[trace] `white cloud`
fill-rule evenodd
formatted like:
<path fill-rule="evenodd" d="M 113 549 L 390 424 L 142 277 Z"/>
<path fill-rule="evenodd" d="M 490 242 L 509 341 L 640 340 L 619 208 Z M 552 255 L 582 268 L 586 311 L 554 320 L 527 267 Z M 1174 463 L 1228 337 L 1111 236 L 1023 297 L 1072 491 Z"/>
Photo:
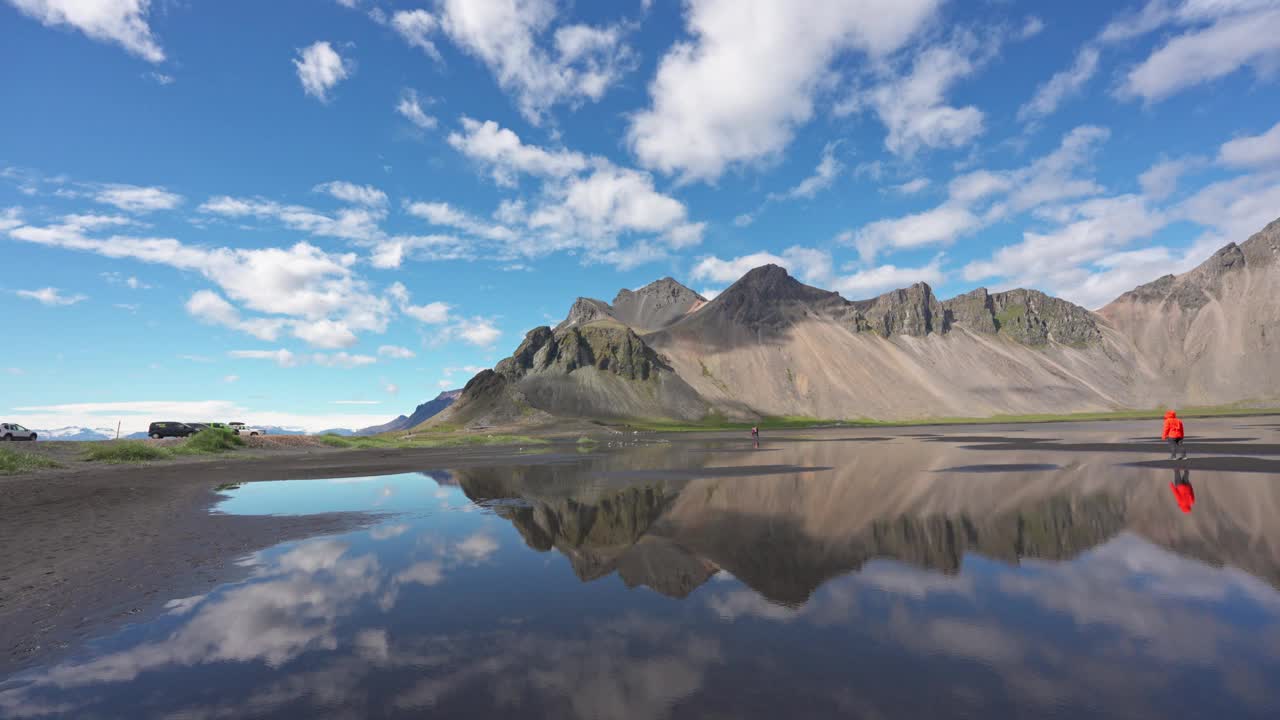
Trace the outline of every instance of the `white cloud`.
<path fill-rule="evenodd" d="M 399 267 L 407 257 L 425 260 L 473 260 L 477 257 L 475 243 L 462 238 L 449 235 L 434 234 L 422 236 L 398 235 L 385 240 L 376 242 L 370 256 L 370 264 L 375 268 L 387 269 Z"/>
<path fill-rule="evenodd" d="M 945 95 L 955 83 L 973 74 L 995 49 L 981 50 L 982 42 L 968 34 L 960 34 L 950 43 L 928 48 L 916 54 L 909 73 L 887 79 L 854 99 L 849 107 L 867 106 L 873 110 L 888 130 L 884 146 L 894 154 L 909 157 L 922 149 L 961 147 L 971 142 L 984 131 L 984 113 L 974 106 L 954 107 L 946 104 Z"/>
<path fill-rule="evenodd" d="M 924 177 L 920 177 L 904 183 L 892 186 L 891 189 L 901 194 L 908 195 L 919 193 L 928 187 L 931 183 L 930 179 Z"/>
<path fill-rule="evenodd" d="M 166 210 L 175 208 L 183 201 L 182 196 L 167 191 L 159 187 L 143 187 L 121 184 L 114 184 L 105 186 L 94 194 L 94 199 L 98 202 L 112 205 L 127 212 L 146 213 L 158 210 Z"/>
<path fill-rule="evenodd" d="M 149 78 L 162 86 L 167 86 L 173 84 L 176 80 L 173 76 L 158 72 L 153 72 L 145 73 L 144 77 Z"/>
<path fill-rule="evenodd" d="M 451 335 L 455 336 L 472 345 L 483 348 L 492 347 L 502 334 L 491 319 L 480 317 L 473 317 L 459 321 L 449 329 Z"/>
<path fill-rule="evenodd" d="M 1038 87 L 1033 97 L 1019 109 L 1017 116 L 1020 122 L 1035 121 L 1052 114 L 1064 100 L 1080 93 L 1085 85 L 1097 71 L 1100 53 L 1096 47 L 1085 46 L 1078 53 L 1072 67 L 1055 74 L 1046 82 Z"/>
<path fill-rule="evenodd" d="M 811 198 L 819 191 L 831 186 L 844 167 L 843 163 L 834 155 L 838 146 L 838 142 L 829 142 L 824 147 L 821 158 L 813 174 L 803 180 L 795 186 L 781 194 L 781 198 Z"/>
<path fill-rule="evenodd" d="M 1024 167 L 1006 171 L 977 170 L 953 179 L 949 185 L 949 199 L 934 208 L 905 216 L 874 221 L 854 231 L 845 231 L 836 238 L 839 242 L 856 246 L 864 262 L 871 262 L 879 252 L 887 248 L 898 249 L 950 244 L 960 237 L 987 226 L 1010 215 L 1068 200 L 1099 194 L 1103 190 L 1094 180 L 1078 176 L 1078 170 L 1090 160 L 1097 148 L 1110 135 L 1106 129 L 1092 126 L 1080 126 L 1067 133 L 1057 149 Z"/>
<path fill-rule="evenodd" d="M 240 378 L 240 376 L 232 374 L 233 375 L 227 375 L 223 377 L 223 382 L 229 384 L 237 382 Z"/>
<path fill-rule="evenodd" d="M 116 43 L 132 54 L 152 63 L 165 61 L 165 54 L 158 44 L 147 21 L 151 0 L 16 0 L 8 1 L 20 11 L 47 26 L 65 26 L 74 27 L 95 40 Z"/>
<path fill-rule="evenodd" d="M 880 220 L 867 224 L 848 237 L 847 241 L 856 247 L 864 261 L 873 260 L 879 252 L 886 248 L 905 249 L 936 245 L 948 245 L 960 237 L 981 227 L 983 221 L 967 208 L 954 205 L 943 205 L 933 209 L 897 218 Z"/>
<path fill-rule="evenodd" d="M 1280 166 L 1280 122 L 1264 133 L 1256 136 L 1243 136 L 1224 143 L 1221 147 L 1218 156 L 1218 163 L 1233 167 L 1256 168 L 1271 166 Z"/>
<path fill-rule="evenodd" d="M 347 323 L 341 320 L 323 318 L 315 320 L 301 320 L 292 322 L 292 332 L 295 337 L 303 340 L 314 347 L 328 349 L 347 348 L 357 343 L 358 339 Z"/>
<path fill-rule="evenodd" d="M 406 213 L 425 220 L 433 225 L 451 227 L 461 230 L 470 235 L 500 242 L 510 242 L 517 239 L 517 234 L 508 227 L 486 223 L 446 203 L 438 202 L 414 202 L 406 204 Z"/>
<path fill-rule="evenodd" d="M 304 206 L 281 204 L 258 198 L 238 198 L 227 196 L 216 196 L 203 203 L 198 209 L 203 213 L 232 218 L 254 217 L 275 219 L 291 229 L 319 236 L 335 237 L 361 242 L 378 242 L 385 236 L 378 223 L 385 218 L 386 210 L 385 206 L 371 207 L 346 207 L 331 216 Z M 316 189 L 325 189 L 328 185 L 321 185 Z M 360 186 L 351 186 L 357 193 Z M 364 188 L 376 192 L 381 192 L 371 188 Z"/>
<path fill-rule="evenodd" d="M 423 305 L 412 305 L 409 291 L 402 283 L 396 282 L 388 290 L 388 295 L 397 302 L 401 312 L 425 324 L 443 324 L 449 322 L 451 306 L 442 302 L 434 302 Z"/>
<path fill-rule="evenodd" d="M 491 121 L 480 122 L 464 116 L 461 120 L 462 132 L 451 132 L 447 139 L 451 146 L 468 157 L 491 168 L 494 179 L 501 185 L 513 185 L 518 174 L 528 174 L 538 176 L 563 177 L 584 170 L 587 166 L 587 158 L 579 153 L 563 150 L 549 151 L 539 147 L 524 144 L 516 133 Z"/>
<path fill-rule="evenodd" d="M 185 306 L 188 313 L 205 323 L 219 325 L 247 333 L 260 340 L 273 341 L 277 339 L 280 331 L 287 321 L 269 318 L 243 319 L 237 309 L 216 293 L 206 290 L 201 290 L 193 294 Z"/>
<path fill-rule="evenodd" d="M 327 320 L 338 321 L 352 331 L 384 332 L 391 313 L 390 301 L 372 293 L 364 281 L 352 271 L 357 258 L 354 254 L 329 254 L 305 242 L 286 248 L 207 248 L 187 245 L 174 239 L 115 236 L 104 239 L 89 237 L 73 226 L 55 225 L 44 227 L 22 226 L 8 232 L 13 239 L 54 247 L 87 251 L 113 258 L 128 258 L 200 273 L 220 287 L 227 296 L 251 310 L 287 318 L 297 326 Z M 224 310 L 215 310 L 216 316 L 226 317 Z"/>
<path fill-rule="evenodd" d="M 61 290 L 51 287 L 46 287 L 36 290 L 18 290 L 14 291 L 18 296 L 38 301 L 45 306 L 66 306 L 75 304 L 86 300 L 87 296 L 78 294 L 72 295 L 64 295 Z"/>
<path fill-rule="evenodd" d="M 963 269 L 965 280 L 975 281 L 990 278 L 1004 278 L 1011 285 L 1039 288 L 1092 308 L 1114 297 L 1111 284 L 1089 279 L 1097 273 L 1088 266 L 1114 256 L 1135 240 L 1151 236 L 1170 222 L 1167 215 L 1148 206 L 1146 199 L 1132 194 L 1113 197 L 1090 199 L 1062 209 L 1060 228 L 1048 233 L 1023 232 L 1023 242 L 998 248 L 990 260 L 971 262 Z"/>
<path fill-rule="evenodd" d="M 300 81 L 306 94 L 314 97 L 323 102 L 328 102 L 328 92 L 341 81 L 349 77 L 354 69 L 354 65 L 340 56 L 327 41 L 318 41 L 298 51 L 298 58 L 293 60 Z"/>
<path fill-rule="evenodd" d="M 684 224 L 687 210 L 678 200 L 655 190 L 652 177 L 648 173 L 612 166 L 601 166 L 585 177 L 572 178 L 563 185 L 551 188 L 552 202 L 545 203 L 530 214 L 529 224 L 532 228 L 548 230 L 561 237 L 584 236 L 591 238 L 605 238 L 628 232 L 660 233 Z"/>
<path fill-rule="evenodd" d="M 537 124 L 551 107 L 562 102 L 576 103 L 585 100 L 597 100 L 633 65 L 633 53 L 622 41 L 622 31 L 618 28 L 593 28 L 579 25 L 562 27 L 554 34 L 558 52 L 554 54 L 539 45 L 538 37 L 550 28 L 558 11 L 554 0 L 440 0 L 440 23 L 456 45 L 483 62 L 495 76 L 500 87 L 515 96 L 517 106 L 526 119 Z"/>
<path fill-rule="evenodd" d="M 150 289 L 151 286 L 138 279 L 136 276 L 126 276 L 117 272 L 104 272 L 99 274 L 109 283 L 115 285 L 122 285 L 134 290 L 143 289 Z M 63 220 L 71 220 L 79 216 L 66 216 Z"/>
<path fill-rule="evenodd" d="M 620 249 L 619 238 L 630 234 L 647 235 L 671 248 L 683 248 L 700 242 L 706 224 L 689 221 L 685 204 L 656 189 L 650 173 L 616 166 L 604 157 L 589 157 L 567 150 L 550 150 L 523 143 L 515 133 L 492 122 L 482 123 L 463 117 L 463 131 L 449 134 L 450 145 L 490 170 L 498 184 L 514 185 L 519 175 L 530 175 L 542 182 L 541 193 L 530 209 L 523 200 L 504 202 L 496 215 L 507 225 L 523 225 L 529 232 L 516 234 L 469 217 L 442 203 L 416 204 L 409 210 L 435 223 L 455 227 L 471 235 L 500 243 L 499 259 L 534 257 L 555 251 L 584 250 L 584 262 L 606 262 L 623 268 L 668 256 L 655 242 L 642 241 Z"/>
<path fill-rule="evenodd" d="M 1219 19 L 1207 28 L 1192 30 L 1169 40 L 1128 73 L 1118 90 L 1120 97 L 1140 98 L 1147 102 L 1160 101 L 1187 88 L 1226 76 L 1245 66 L 1251 66 L 1262 77 L 1273 75 L 1280 60 L 1280 11 L 1272 3 L 1270 9 L 1256 12 L 1232 14 Z M 1250 6 L 1264 6 L 1259 3 L 1244 3 Z M 1217 3 L 1229 6 L 1233 3 Z"/>
<path fill-rule="evenodd" d="M 399 390 L 399 386 L 393 383 L 386 383 L 384 386 L 384 391 L 390 395 L 394 395 L 398 394 Z"/>
<path fill-rule="evenodd" d="M 335 198 L 351 204 L 377 208 L 387 206 L 387 197 L 384 192 L 370 185 L 360 185 L 343 181 L 332 181 L 317 185 L 312 191 L 317 192 L 323 192 L 329 194 Z"/>
<path fill-rule="evenodd" d="M 691 0 L 686 3 L 685 18 L 690 40 L 676 43 L 663 58 L 650 88 L 651 106 L 633 116 L 628 133 L 629 144 L 643 165 L 692 180 L 715 180 L 730 166 L 777 156 L 790 142 L 796 128 L 813 117 L 813 99 L 834 57 L 852 49 L 879 58 L 901 47 L 935 12 L 938 0 L 855 0 L 848 2 L 797 0 L 781 4 L 767 0 Z"/>
<path fill-rule="evenodd" d="M 285 368 L 295 367 L 301 362 L 297 355 L 286 349 L 276 350 L 236 350 L 228 352 L 228 356 L 235 359 L 273 360 L 279 366 Z"/>
<path fill-rule="evenodd" d="M 1019 39 L 1026 40 L 1038 35 L 1045 29 L 1045 24 L 1038 16 L 1029 16 L 1025 22 L 1022 28 L 1019 32 Z"/>
<path fill-rule="evenodd" d="M 374 356 L 355 354 L 350 354 L 346 352 L 338 352 L 333 354 L 316 353 L 311 356 L 312 362 L 321 366 L 328 367 L 351 368 L 374 364 L 378 361 Z"/>
<path fill-rule="evenodd" d="M 727 260 L 712 256 L 703 258 L 695 265 L 690 274 L 691 279 L 695 281 L 703 280 L 723 284 L 734 283 L 752 269 L 769 264 L 781 266 L 805 282 L 819 285 L 830 282 L 833 276 L 831 256 L 826 251 L 796 246 L 791 246 L 779 255 L 763 251 Z"/>
<path fill-rule="evenodd" d="M 434 117 L 427 114 L 423 109 L 417 91 L 413 89 L 404 89 L 395 108 L 396 112 L 420 129 L 434 129 L 439 121 Z"/>
<path fill-rule="evenodd" d="M 390 21 L 393 28 L 409 45 L 420 49 L 433 58 L 439 61 L 440 57 L 438 49 L 429 37 L 439 26 L 439 22 L 435 16 L 425 10 L 419 9 L 396 11 L 392 16 Z"/>
<path fill-rule="evenodd" d="M 878 294 L 885 291 L 909 286 L 918 282 L 924 282 L 937 287 L 946 277 L 941 268 L 942 257 L 938 256 L 925 266 L 917 267 L 900 267 L 890 264 L 860 270 L 851 275 L 835 278 L 831 288 L 848 298 L 854 298 Z"/>
<path fill-rule="evenodd" d="M 378 356 L 396 359 L 406 359 L 415 357 L 415 353 L 411 350 L 400 346 L 388 345 L 383 345 L 378 348 Z"/>
<path fill-rule="evenodd" d="M 1179 179 L 1186 173 L 1204 165 L 1205 161 L 1201 158 L 1194 157 L 1162 160 L 1154 164 L 1140 175 L 1138 179 L 1144 195 L 1154 200 L 1162 200 L 1173 194 L 1176 190 Z"/>
<path fill-rule="evenodd" d="M 0 214 L 0 232 L 6 232 L 23 224 L 21 216 L 21 209 L 17 207 L 11 207 L 3 210 Z M 121 220 L 126 220 L 122 217 Z"/>
<path fill-rule="evenodd" d="M 1177 206 L 1174 211 L 1178 218 L 1192 221 L 1212 231 L 1198 242 L 1207 253 L 1229 241 L 1241 242 L 1277 218 L 1276 208 L 1280 207 L 1280 172 L 1269 172 L 1235 178 L 1206 186 Z"/>

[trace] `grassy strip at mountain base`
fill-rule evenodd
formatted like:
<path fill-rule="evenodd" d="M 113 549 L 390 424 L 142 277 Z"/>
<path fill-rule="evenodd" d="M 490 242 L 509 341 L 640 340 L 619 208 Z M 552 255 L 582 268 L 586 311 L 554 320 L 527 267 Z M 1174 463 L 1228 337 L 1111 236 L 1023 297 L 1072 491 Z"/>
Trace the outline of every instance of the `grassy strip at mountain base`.
<path fill-rule="evenodd" d="M 757 425 L 761 430 L 798 429 L 825 427 L 906 427 L 936 425 L 965 425 L 1137 420 L 1158 420 L 1163 418 L 1166 408 L 1053 414 L 996 415 L 985 417 L 935 417 L 895 420 L 873 420 L 869 419 L 831 420 L 799 416 L 766 417 L 756 422 L 730 421 L 721 416 L 712 416 L 697 422 L 637 421 L 623 424 L 630 429 L 663 432 L 690 432 L 728 430 L 745 430 Z M 1181 418 L 1238 417 L 1280 415 L 1280 407 L 1245 407 L 1230 405 L 1223 406 L 1189 407 L 1176 410 Z"/>
<path fill-rule="evenodd" d="M 547 444 L 547 440 L 528 436 L 503 434 L 466 434 L 446 435 L 434 434 L 429 436 L 415 435 L 395 437 L 383 436 L 362 436 L 356 437 L 332 435 L 323 435 L 319 437 L 321 442 L 332 447 L 360 449 L 365 448 L 376 448 L 399 449 L 513 445 L 536 445 Z"/>
<path fill-rule="evenodd" d="M 1162 407 L 1155 409 L 1136 409 L 1058 414 L 995 415 L 988 417 L 947 417 L 892 421 L 859 420 L 842 423 L 849 426 L 882 427 L 934 425 L 1000 424 L 1103 421 L 1144 420 L 1162 420 L 1167 409 Z M 1249 408 L 1237 406 L 1207 406 L 1176 409 L 1180 418 L 1242 417 L 1276 415 L 1280 414 L 1280 408 Z"/>
<path fill-rule="evenodd" d="M 800 429 L 829 426 L 844 426 L 856 424 L 852 422 L 801 416 L 789 416 L 767 417 L 755 422 L 737 421 L 730 421 L 720 415 L 712 415 L 699 421 L 684 422 L 653 420 L 644 420 L 625 423 L 625 427 L 632 429 L 665 432 L 689 432 L 723 430 L 743 430 L 758 426 L 761 430 Z"/>
<path fill-rule="evenodd" d="M 64 466 L 50 459 L 29 453 L 16 451 L 6 448 L 0 448 L 0 474 L 13 474 L 29 472 L 41 469 L 60 468 Z"/>
<path fill-rule="evenodd" d="M 209 428 L 187 438 L 182 444 L 171 447 L 161 447 L 141 441 L 114 441 L 91 448 L 85 457 L 85 461 L 113 463 L 139 463 L 167 459 L 178 456 L 214 454 L 239 449 L 245 442 L 231 431 L 218 428 Z"/>

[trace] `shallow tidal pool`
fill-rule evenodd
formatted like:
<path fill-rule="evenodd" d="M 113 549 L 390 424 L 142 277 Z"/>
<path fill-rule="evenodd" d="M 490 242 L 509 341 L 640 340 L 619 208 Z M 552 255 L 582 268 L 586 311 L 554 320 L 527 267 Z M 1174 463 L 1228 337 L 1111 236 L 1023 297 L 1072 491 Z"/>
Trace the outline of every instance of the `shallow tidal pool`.
<path fill-rule="evenodd" d="M 1011 443 L 984 437 L 957 438 L 841 432 L 764 442 L 758 450 L 740 439 L 666 442 L 562 457 L 549 462 L 368 477 L 252 483 L 226 489 L 215 513 L 269 515 L 353 511 L 375 514 L 363 530 L 284 544 L 243 558 L 247 578 L 169 603 L 164 614 L 97 639 L 68 658 L 0 681 L 0 717 L 165 718 L 327 717 L 722 718 L 843 717 L 1275 718 L 1280 706 L 1280 475 L 1137 465 L 1160 457 L 1160 450 L 1098 451 L 1096 443 L 1125 442 L 1120 429 L 1080 427 L 1071 438 Z"/>

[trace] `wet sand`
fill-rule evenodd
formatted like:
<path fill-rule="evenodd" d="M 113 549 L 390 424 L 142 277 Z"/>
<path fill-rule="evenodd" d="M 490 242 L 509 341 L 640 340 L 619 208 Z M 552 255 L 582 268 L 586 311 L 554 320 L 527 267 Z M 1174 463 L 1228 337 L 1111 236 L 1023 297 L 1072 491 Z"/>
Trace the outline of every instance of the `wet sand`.
<path fill-rule="evenodd" d="M 297 516 L 246 517 L 209 514 L 221 484 L 274 480 L 351 477 L 392 473 L 491 466 L 529 466 L 582 460 L 580 449 L 565 443 L 531 455 L 516 448 L 463 448 L 428 450 L 377 450 L 295 449 L 148 465 L 102 466 L 81 464 L 72 469 L 0 478 L 0 677 L 35 662 L 49 662 L 87 638 L 157 614 L 172 599 L 201 594 L 248 571 L 234 561 L 282 541 L 340 531 L 369 523 L 375 517 L 356 513 Z M 959 428 L 849 429 L 765 431 L 758 451 L 742 432 L 641 436 L 644 441 L 662 440 L 684 453 L 709 448 L 742 453 L 742 467 L 674 467 L 664 462 L 651 471 L 645 464 L 600 475 L 605 480 L 627 482 L 642 478 L 690 479 L 714 476 L 741 483 L 762 475 L 800 474 L 819 478 L 841 471 L 819 448 L 843 443 L 859 448 L 853 457 L 872 462 L 869 478 L 896 472 L 904 446 L 938 447 L 936 466 L 920 468 L 935 477 L 975 478 L 1046 472 L 1079 461 L 1122 467 L 1261 473 L 1280 473 L 1280 445 L 1270 428 L 1240 426 L 1238 419 L 1195 420 L 1187 445 L 1192 457 L 1183 464 L 1170 463 L 1158 438 L 1139 440 L 1152 423 L 1122 422 L 1019 426 L 999 425 Z M 780 463 L 775 448 L 819 442 L 789 463 Z M 616 449 L 595 447 L 591 454 L 612 454 Z"/>
<path fill-rule="evenodd" d="M 349 477 L 481 464 L 555 462 L 557 453 L 522 455 L 517 448 L 431 450 L 285 450 L 247 459 L 239 455 L 143 465 L 91 465 L 25 475 L 0 476 L 0 677 L 34 661 L 45 661 L 85 639 L 120 625 L 155 615 L 168 600 L 206 592 L 212 586 L 241 577 L 246 570 L 234 562 L 253 552 L 284 541 L 346 530 L 367 523 L 375 518 L 353 513 L 291 517 L 253 517 L 214 515 L 208 511 L 220 498 L 216 488 L 222 484 L 268 480 Z"/>

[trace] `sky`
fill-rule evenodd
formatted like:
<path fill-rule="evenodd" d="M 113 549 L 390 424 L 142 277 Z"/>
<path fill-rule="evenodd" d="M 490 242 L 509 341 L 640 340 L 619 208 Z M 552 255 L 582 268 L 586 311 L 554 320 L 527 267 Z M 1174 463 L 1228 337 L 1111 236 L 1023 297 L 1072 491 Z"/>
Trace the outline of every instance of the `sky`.
<path fill-rule="evenodd" d="M 316 430 L 381 424 L 508 355 L 530 328 L 560 321 L 578 295 L 602 299 L 669 275 L 710 297 L 758 264 L 778 263 L 802 280 L 858 300 L 923 280 L 943 299 L 979 287 L 1034 287 L 1095 309 L 1138 284 L 1191 268 L 1227 242 L 1244 240 L 1280 214 L 1280 0 L 1161 0 L 1069 3 L 1004 0 L 640 0 L 606 3 L 541 0 L 302 0 L 199 2 L 176 0 L 0 0 L 0 298 L 7 341 L 0 364 L 0 415 L 32 427 L 144 427 L 149 420 L 238 420 Z"/>

